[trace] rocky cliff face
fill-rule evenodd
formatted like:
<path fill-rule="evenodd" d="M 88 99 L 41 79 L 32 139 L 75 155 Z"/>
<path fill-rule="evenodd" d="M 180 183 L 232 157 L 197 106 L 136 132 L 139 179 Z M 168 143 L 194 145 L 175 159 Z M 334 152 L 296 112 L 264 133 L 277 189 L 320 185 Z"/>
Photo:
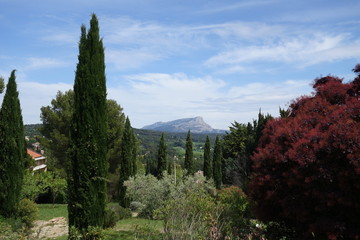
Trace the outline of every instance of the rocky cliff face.
<path fill-rule="evenodd" d="M 196 117 L 194 118 L 187 118 L 166 122 L 159 122 L 149 125 L 143 127 L 143 129 L 153 130 L 165 132 L 186 132 L 189 130 L 193 133 L 222 133 L 226 131 L 213 129 L 210 125 L 205 122 L 202 117 Z"/>

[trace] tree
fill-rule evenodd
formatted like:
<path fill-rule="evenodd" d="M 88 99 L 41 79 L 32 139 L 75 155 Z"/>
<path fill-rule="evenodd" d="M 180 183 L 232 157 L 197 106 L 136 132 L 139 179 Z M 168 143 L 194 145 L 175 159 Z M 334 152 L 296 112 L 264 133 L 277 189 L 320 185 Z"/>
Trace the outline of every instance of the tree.
<path fill-rule="evenodd" d="M 360 225 L 358 218 L 360 211 L 359 199 L 360 193 L 360 152 L 359 144 L 360 140 L 360 91 L 359 76 L 349 83 L 343 83 L 341 79 L 331 76 L 315 79 L 313 86 L 315 92 L 310 96 L 303 96 L 292 102 L 288 110 L 288 118 L 279 118 L 269 121 L 265 128 L 257 151 L 252 158 L 254 162 L 254 170 L 251 182 L 249 187 L 252 199 L 256 201 L 258 217 L 262 220 L 269 221 L 283 221 L 290 227 L 294 227 L 299 235 L 298 239 L 312 239 L 314 234 L 317 239 L 355 239 L 360 237 L 359 233 Z"/>
<path fill-rule="evenodd" d="M 127 117 L 126 119 L 124 132 L 121 140 L 122 144 L 120 150 L 120 155 L 121 163 L 120 161 L 119 182 L 119 204 L 123 207 L 128 207 L 130 203 L 126 195 L 126 186 L 124 186 L 124 182 L 129 179 L 130 176 L 135 176 L 136 154 L 134 157 L 134 152 L 136 152 L 136 145 L 134 141 L 135 138 L 134 135 L 129 118 Z"/>
<path fill-rule="evenodd" d="M 45 137 L 40 139 L 42 144 L 46 149 L 48 156 L 51 155 L 53 162 L 51 167 L 55 168 L 58 170 L 65 170 L 66 166 L 66 162 L 64 158 L 64 155 L 69 147 L 70 137 L 70 132 L 71 120 L 74 109 L 74 90 L 69 90 L 63 93 L 59 91 L 54 99 L 52 99 L 50 106 L 43 106 L 41 109 L 41 119 L 43 123 L 39 131 Z M 109 164 L 109 172 L 114 174 L 120 163 L 120 159 L 119 155 L 122 135 L 125 123 L 125 116 L 121 107 L 115 100 L 108 99 L 106 102 L 106 106 L 108 118 L 108 129 L 107 133 L 108 149 L 107 157 Z"/>
<path fill-rule="evenodd" d="M 265 115 L 259 111 L 258 118 L 252 122 L 245 124 L 239 123 L 235 121 L 230 128 L 230 132 L 227 133 L 223 138 L 223 153 L 224 157 L 227 161 L 223 169 L 223 181 L 229 184 L 233 184 L 241 186 L 245 191 L 252 171 L 252 163 L 250 159 L 251 156 L 255 151 L 262 133 L 263 128 L 268 120 L 272 119 L 271 115 L 267 114 Z"/>
<path fill-rule="evenodd" d="M 81 36 L 79 44 L 79 52 L 74 85 L 74 109 L 71 126 L 69 157 L 70 164 L 68 170 L 68 201 L 69 225 L 82 230 L 86 229 L 90 226 L 97 226 L 102 227 L 104 223 L 104 219 L 106 200 L 106 183 L 107 169 L 108 165 L 106 160 L 107 148 L 107 123 L 106 98 L 106 79 L 105 74 L 104 51 L 102 41 L 99 36 L 99 30 L 97 17 L 94 13 L 90 22 L 90 28 L 88 33 L 84 24 L 81 28 Z"/>
<path fill-rule="evenodd" d="M 0 190 L 0 214 L 6 216 L 10 216 L 14 214 L 18 204 L 19 203 L 24 174 L 24 167 L 26 155 L 26 149 L 24 133 L 23 122 L 18 94 L 15 74 L 15 70 L 13 70 L 7 84 L 5 95 L 2 104 L 0 112 Z"/>
<path fill-rule="evenodd" d="M 187 172 L 186 174 L 189 175 L 193 175 L 195 172 L 195 165 L 193 155 L 193 145 L 190 130 L 189 130 L 187 135 L 186 142 L 185 156 L 184 167 L 185 168 Z"/>
<path fill-rule="evenodd" d="M 203 168 L 204 176 L 208 179 L 212 178 L 213 176 L 212 164 L 210 152 L 210 140 L 208 136 L 207 135 L 204 149 L 204 163 Z"/>
<path fill-rule="evenodd" d="M 0 79 L 0 94 L 3 93 L 4 88 L 5 88 L 4 80 L 1 76 Z"/>
<path fill-rule="evenodd" d="M 217 135 L 215 142 L 214 150 L 213 155 L 213 176 L 216 188 L 219 189 L 221 188 L 222 182 L 222 152 L 220 140 L 218 136 Z"/>
<path fill-rule="evenodd" d="M 166 151 L 166 147 L 164 139 L 164 134 L 162 134 L 161 137 L 159 145 L 157 161 L 157 176 L 158 178 L 162 178 L 163 177 L 163 173 L 166 169 L 167 168 Z"/>

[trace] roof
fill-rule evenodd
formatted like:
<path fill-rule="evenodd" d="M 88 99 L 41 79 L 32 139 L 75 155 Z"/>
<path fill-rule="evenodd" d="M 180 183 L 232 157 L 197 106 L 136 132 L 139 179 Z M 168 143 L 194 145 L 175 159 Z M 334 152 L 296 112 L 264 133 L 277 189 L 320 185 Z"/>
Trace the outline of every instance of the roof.
<path fill-rule="evenodd" d="M 41 157 L 43 156 L 41 154 L 34 151 L 30 149 L 27 149 L 27 153 L 34 159 Z"/>

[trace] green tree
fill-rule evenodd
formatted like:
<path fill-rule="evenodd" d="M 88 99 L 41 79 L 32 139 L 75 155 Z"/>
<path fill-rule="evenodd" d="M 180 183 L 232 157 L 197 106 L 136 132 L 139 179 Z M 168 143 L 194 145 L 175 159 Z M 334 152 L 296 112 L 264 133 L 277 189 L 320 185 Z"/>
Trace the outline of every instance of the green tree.
<path fill-rule="evenodd" d="M 219 189 L 221 188 L 222 182 L 222 149 L 219 137 L 217 135 L 215 142 L 213 157 L 213 176 L 216 188 Z"/>
<path fill-rule="evenodd" d="M 193 175 L 195 172 L 195 165 L 193 155 L 193 145 L 190 130 L 189 130 L 187 135 L 186 142 L 185 158 L 184 167 L 186 169 L 187 173 L 187 175 Z"/>
<path fill-rule="evenodd" d="M 4 87 L 5 87 L 4 80 L 1 76 L 0 79 L 0 94 L 3 93 Z"/>
<path fill-rule="evenodd" d="M 42 146 L 46 147 L 47 157 L 51 156 L 53 161 L 49 167 L 59 170 L 65 170 L 66 166 L 66 162 L 64 158 L 64 155 L 69 147 L 70 132 L 71 120 L 74 109 L 74 90 L 69 90 L 63 93 L 59 91 L 54 99 L 52 99 L 50 106 L 43 106 L 41 109 L 41 119 L 43 123 L 39 130 L 44 138 L 40 139 Z M 125 116 L 121 107 L 115 100 L 108 99 L 106 102 L 106 106 L 108 118 L 108 126 L 107 135 L 108 147 L 107 157 L 109 164 L 109 172 L 114 174 L 120 163 L 120 151 L 121 139 L 125 123 Z"/>
<path fill-rule="evenodd" d="M 81 28 L 81 36 L 79 44 L 79 50 L 78 61 L 75 78 L 74 91 L 74 109 L 72 121 L 69 156 L 70 163 L 68 170 L 68 201 L 69 225 L 81 229 L 86 229 L 90 226 L 97 226 L 102 227 L 104 223 L 104 219 L 106 200 L 106 189 L 107 163 L 106 159 L 107 149 L 107 122 L 106 99 L 106 79 L 105 74 L 104 51 L 103 45 L 99 35 L 99 30 L 97 17 L 94 13 L 90 22 L 90 28 L 88 33 L 84 24 Z"/>
<path fill-rule="evenodd" d="M 122 142 L 120 151 L 120 155 L 121 163 L 120 161 L 119 182 L 119 187 L 118 191 L 119 197 L 119 204 L 123 207 L 128 207 L 130 202 L 126 194 L 126 186 L 124 186 L 124 182 L 129 179 L 130 176 L 135 176 L 136 154 L 134 157 L 134 152 L 136 152 L 136 146 L 134 134 L 129 118 L 127 117 L 126 119 L 124 132 L 122 138 Z"/>
<path fill-rule="evenodd" d="M 208 136 L 207 135 L 204 149 L 204 163 L 203 168 L 204 176 L 208 179 L 212 178 L 213 176 L 212 164 L 210 150 L 210 140 Z"/>
<path fill-rule="evenodd" d="M 162 134 L 161 137 L 158 150 L 157 163 L 157 176 L 158 178 L 162 178 L 163 177 L 163 173 L 166 169 L 167 165 L 166 154 L 166 147 L 164 139 L 164 134 Z"/>
<path fill-rule="evenodd" d="M 0 112 L 0 190 L 0 215 L 9 216 L 14 214 L 19 203 L 24 173 L 24 166 L 26 155 L 26 149 L 22 116 L 15 75 L 15 70 L 13 70 L 7 84 L 5 95 L 2 104 Z"/>

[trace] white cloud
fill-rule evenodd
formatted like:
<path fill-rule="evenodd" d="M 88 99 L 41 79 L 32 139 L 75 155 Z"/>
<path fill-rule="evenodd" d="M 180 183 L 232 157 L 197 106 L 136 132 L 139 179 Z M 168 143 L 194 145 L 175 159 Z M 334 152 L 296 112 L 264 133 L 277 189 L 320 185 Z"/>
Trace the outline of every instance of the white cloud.
<path fill-rule="evenodd" d="M 243 69 L 248 63 L 259 62 L 268 62 L 289 63 L 304 66 L 312 65 L 324 62 L 328 62 L 360 57 L 360 40 L 349 41 L 348 36 L 343 34 L 332 36 L 318 34 L 320 35 L 301 36 L 294 38 L 285 39 L 281 41 L 273 43 L 269 45 L 263 44 L 263 45 L 239 47 L 235 49 L 224 51 L 208 59 L 204 64 L 210 67 L 228 65 L 230 70 L 233 68 Z"/>
<path fill-rule="evenodd" d="M 167 121 L 179 118 L 201 116 L 215 128 L 226 129 L 233 121 L 244 122 L 250 121 L 255 118 L 258 111 L 261 108 L 263 112 L 268 112 L 277 116 L 279 106 L 284 107 L 291 100 L 296 98 L 302 94 L 311 92 L 311 89 L 307 81 L 291 80 L 280 82 L 275 84 L 267 83 L 255 83 L 232 86 L 221 80 L 208 77 L 201 78 L 191 77 L 183 73 L 168 74 L 154 73 L 132 75 L 123 77 L 128 81 L 130 88 L 116 87 L 108 88 L 108 97 L 118 101 L 124 108 L 124 112 L 130 116 L 133 126 L 139 127 L 159 121 Z"/>
<path fill-rule="evenodd" d="M 45 84 L 34 82 L 18 82 L 19 97 L 22 110 L 23 119 L 25 124 L 36 123 L 40 123 L 40 108 L 43 106 L 47 106 L 51 104 L 51 100 L 55 97 L 58 91 L 64 92 L 70 89 L 72 89 L 72 85 L 63 83 Z"/>
<path fill-rule="evenodd" d="M 66 66 L 68 63 L 62 60 L 53 58 L 41 57 L 32 57 L 27 59 L 27 65 L 22 68 L 26 70 L 31 70 L 47 68 L 54 68 Z"/>

